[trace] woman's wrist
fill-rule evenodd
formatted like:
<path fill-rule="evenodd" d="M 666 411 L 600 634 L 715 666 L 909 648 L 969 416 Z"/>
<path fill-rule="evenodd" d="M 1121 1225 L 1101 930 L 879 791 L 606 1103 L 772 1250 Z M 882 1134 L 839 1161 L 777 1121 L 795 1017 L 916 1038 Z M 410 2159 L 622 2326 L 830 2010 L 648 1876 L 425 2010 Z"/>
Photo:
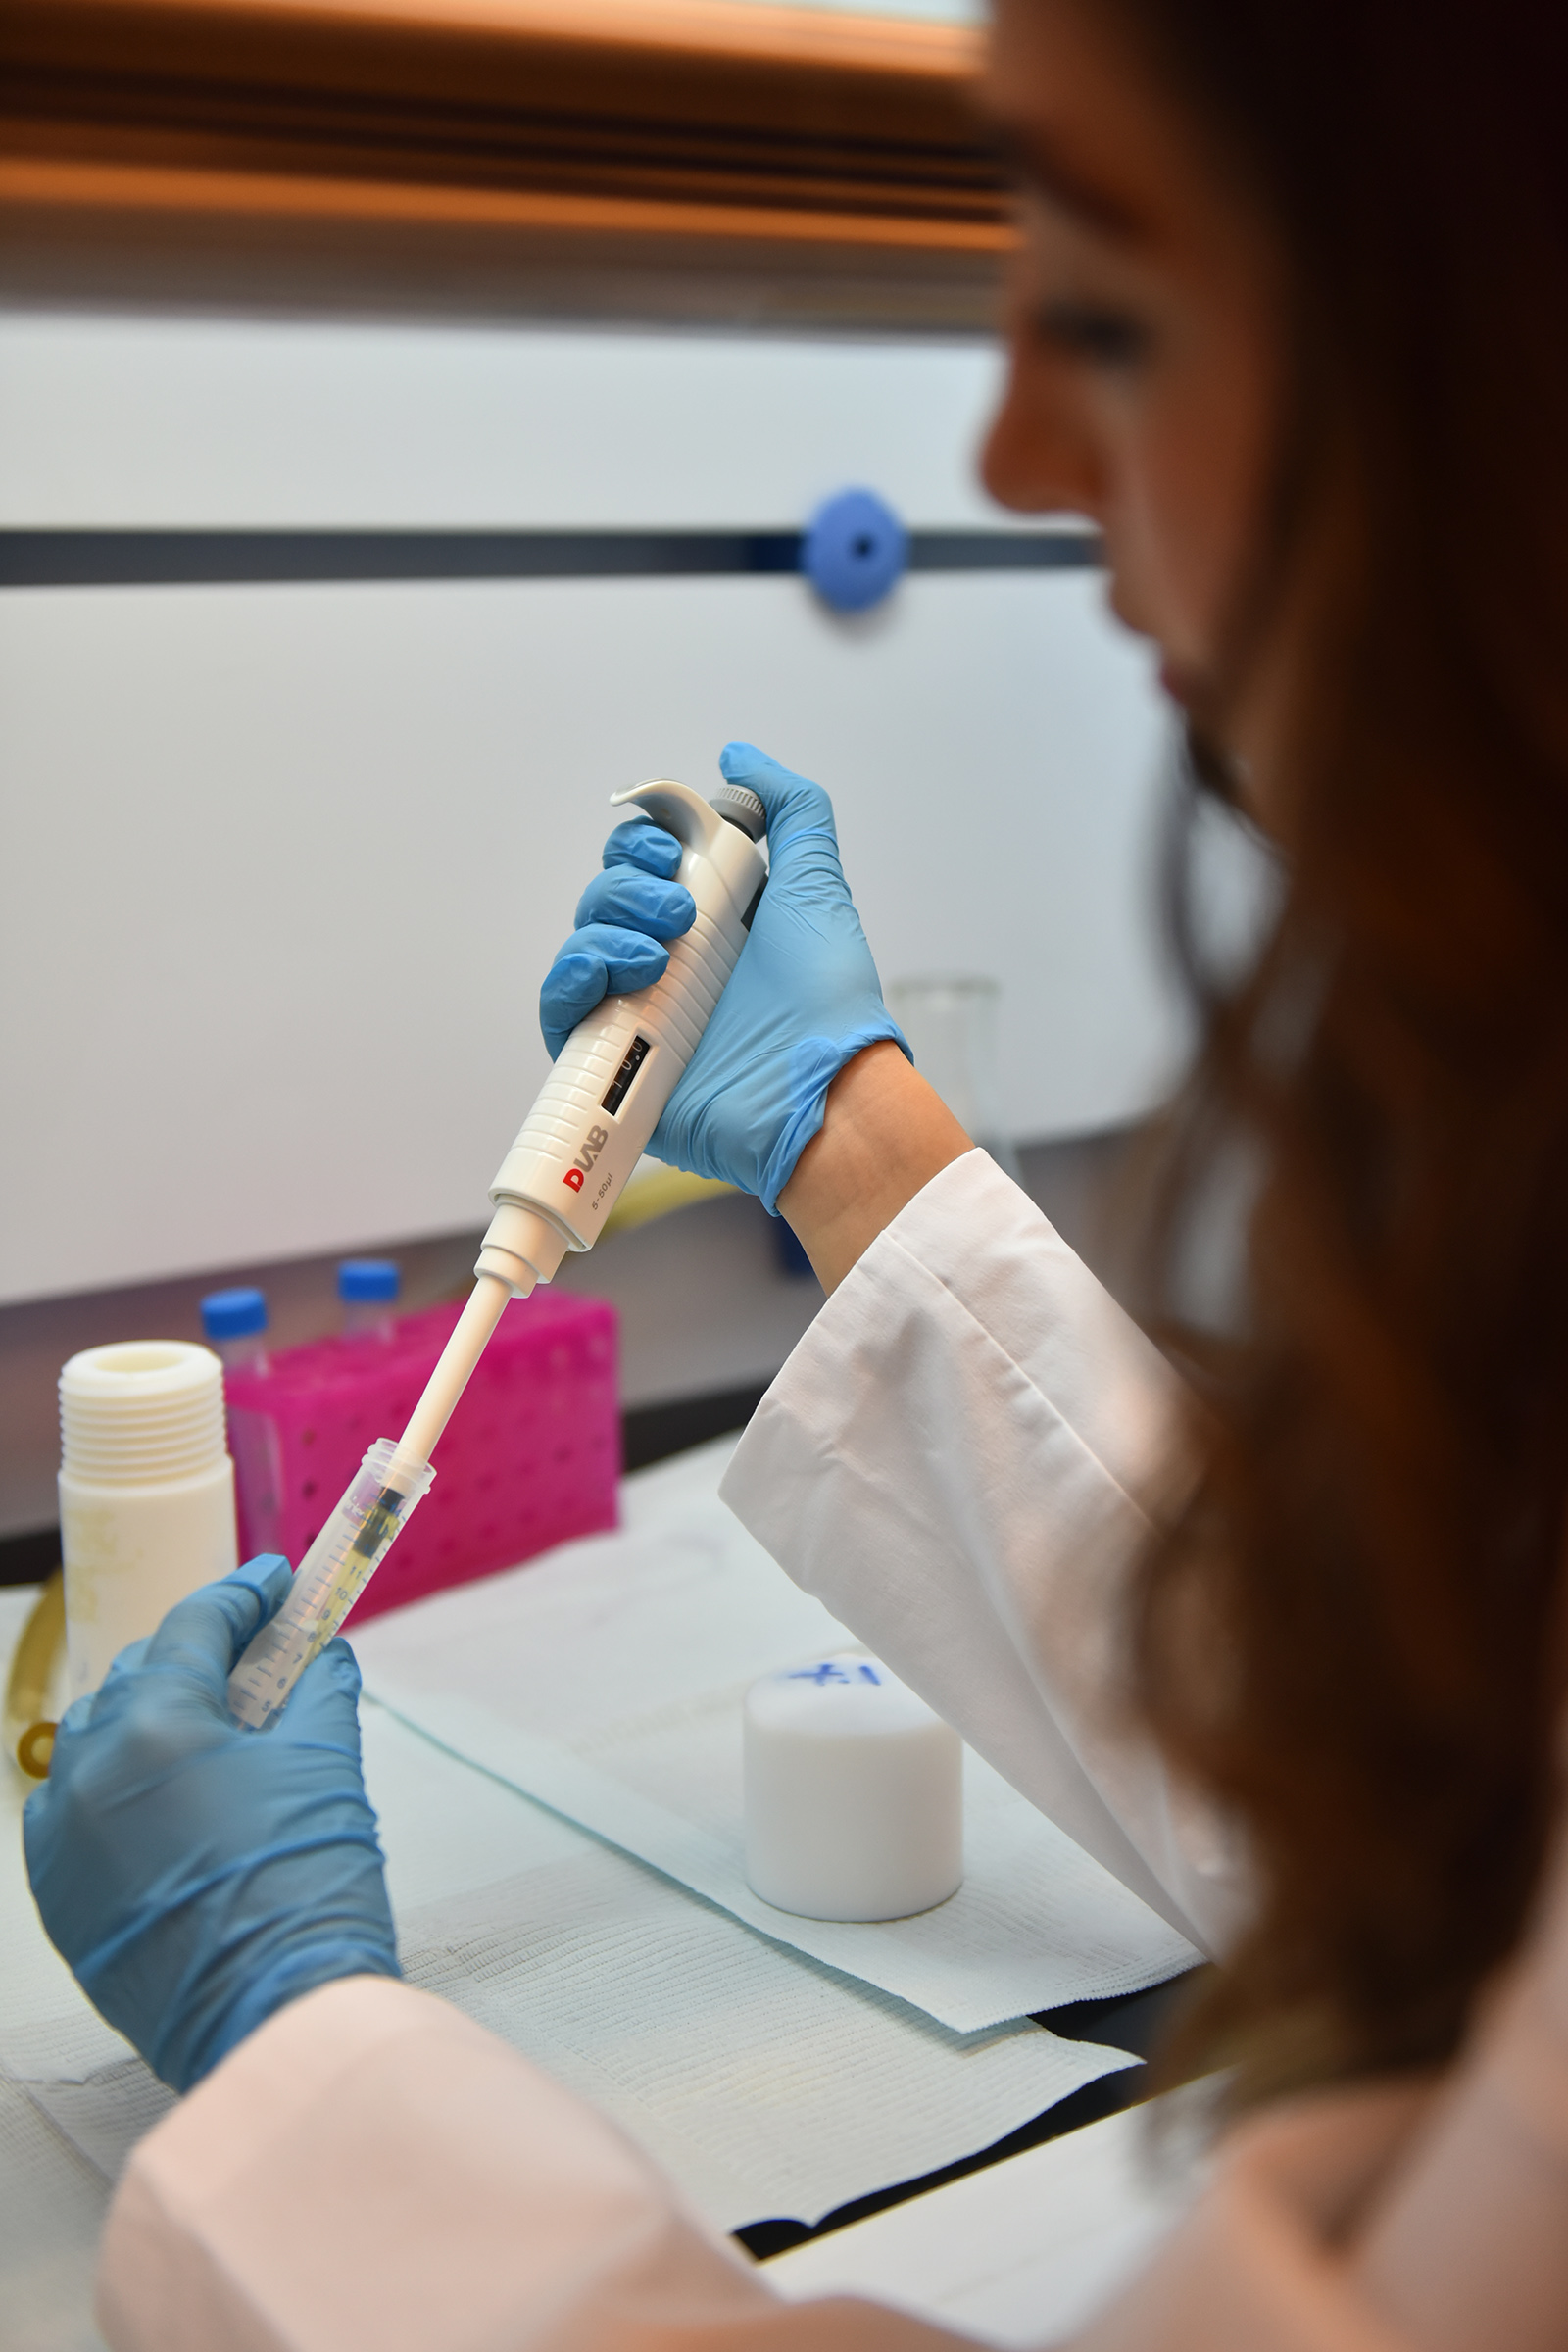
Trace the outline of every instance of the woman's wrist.
<path fill-rule="evenodd" d="M 895 1043 L 884 1041 L 864 1049 L 841 1071 L 828 1091 L 822 1127 L 803 1152 L 777 1203 L 808 1253 L 825 1291 L 832 1293 L 873 1241 L 931 1178 L 971 1148 L 969 1137 Z"/>

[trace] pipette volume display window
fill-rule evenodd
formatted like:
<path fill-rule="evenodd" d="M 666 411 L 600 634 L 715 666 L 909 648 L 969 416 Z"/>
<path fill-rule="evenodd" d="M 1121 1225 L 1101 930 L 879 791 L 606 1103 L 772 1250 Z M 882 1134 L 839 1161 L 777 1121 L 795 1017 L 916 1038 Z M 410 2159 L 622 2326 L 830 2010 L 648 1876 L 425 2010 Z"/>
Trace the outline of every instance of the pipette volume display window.
<path fill-rule="evenodd" d="M 651 1049 L 651 1041 L 639 1034 L 635 1036 L 602 1102 L 602 1108 L 612 1116 L 618 1112 L 637 1073 Z"/>

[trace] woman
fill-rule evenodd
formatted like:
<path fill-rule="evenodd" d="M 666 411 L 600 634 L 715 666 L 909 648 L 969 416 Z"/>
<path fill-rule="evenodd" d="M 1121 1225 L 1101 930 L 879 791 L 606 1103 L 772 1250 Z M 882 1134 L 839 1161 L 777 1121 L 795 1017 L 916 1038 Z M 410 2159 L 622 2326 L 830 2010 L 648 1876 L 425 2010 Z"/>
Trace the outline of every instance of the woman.
<path fill-rule="evenodd" d="M 1568 1459 L 1568 742 L 1563 417 L 1568 415 L 1568 27 L 1533 0 L 1001 0 L 989 91 L 1024 188 L 1010 384 L 985 465 L 1008 504 L 1089 513 L 1104 533 L 1116 611 L 1158 644 L 1200 768 L 1281 843 L 1288 889 L 1255 969 L 1211 1000 L 1164 1222 L 1173 1259 L 1194 1190 L 1235 1152 L 1254 1177 L 1243 1336 L 1185 1392 L 904 1061 L 842 882 L 824 797 L 739 746 L 724 760 L 767 800 L 774 869 L 746 956 L 657 1141 L 669 1156 L 751 1183 L 802 1235 L 832 1298 L 741 1446 L 726 1491 L 762 1539 L 1039 1801 L 1226 1962 L 1187 2054 L 1236 2069 L 1215 2185 L 1146 2275 L 1081 2340 L 1086 2349 L 1556 2346 L 1568 2333 L 1568 1893 L 1549 1859 L 1562 1691 L 1561 1556 Z M 401 1986 L 357 1760 L 352 1660 L 329 1652 L 267 1743 L 227 1728 L 221 1679 L 282 1579 L 264 1565 L 184 1604 L 66 1729 L 27 1834 L 43 1916 L 94 1997 L 191 2097 L 138 2151 L 109 2222 L 101 2312 L 115 2346 L 910 2344 L 952 2340 L 870 2306 L 780 2307 L 589 2110 L 439 2004 Z M 544 993 L 547 1033 L 662 967 L 661 941 L 690 920 L 660 835 L 618 835 Z M 318 2258 L 307 2224 L 329 2196 L 335 2220 Z M 877 1529 L 879 1567 L 843 1536 Z"/>

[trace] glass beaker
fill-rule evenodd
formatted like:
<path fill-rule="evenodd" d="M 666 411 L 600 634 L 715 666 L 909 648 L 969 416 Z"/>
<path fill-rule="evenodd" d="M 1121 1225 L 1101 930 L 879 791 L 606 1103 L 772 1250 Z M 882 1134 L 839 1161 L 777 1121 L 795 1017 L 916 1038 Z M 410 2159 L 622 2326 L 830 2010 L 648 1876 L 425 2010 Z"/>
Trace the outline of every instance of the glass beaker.
<path fill-rule="evenodd" d="M 1004 1107 L 999 1055 L 1000 982 L 983 975 L 957 975 L 911 978 L 891 985 L 886 1003 L 913 1052 L 916 1066 L 963 1127 L 973 1143 L 984 1149 L 1014 1181 L 1022 1181 L 1018 1159 Z"/>

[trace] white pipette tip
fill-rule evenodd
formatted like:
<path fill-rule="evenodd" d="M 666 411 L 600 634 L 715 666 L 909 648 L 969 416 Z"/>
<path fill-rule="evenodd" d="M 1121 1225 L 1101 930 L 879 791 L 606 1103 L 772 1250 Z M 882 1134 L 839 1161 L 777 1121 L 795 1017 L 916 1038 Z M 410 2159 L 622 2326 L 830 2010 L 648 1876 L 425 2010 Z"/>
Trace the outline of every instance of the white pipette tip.
<path fill-rule="evenodd" d="M 429 1468 L 428 1458 L 422 1461 L 418 1459 L 400 1442 L 384 1473 L 382 1485 L 401 1495 L 407 1496 L 416 1484 L 422 1472 Z"/>
<path fill-rule="evenodd" d="M 474 1287 L 400 1440 L 391 1469 L 407 1464 L 416 1472 L 427 1463 L 513 1293 L 506 1280 L 483 1272 L 476 1277 Z"/>

